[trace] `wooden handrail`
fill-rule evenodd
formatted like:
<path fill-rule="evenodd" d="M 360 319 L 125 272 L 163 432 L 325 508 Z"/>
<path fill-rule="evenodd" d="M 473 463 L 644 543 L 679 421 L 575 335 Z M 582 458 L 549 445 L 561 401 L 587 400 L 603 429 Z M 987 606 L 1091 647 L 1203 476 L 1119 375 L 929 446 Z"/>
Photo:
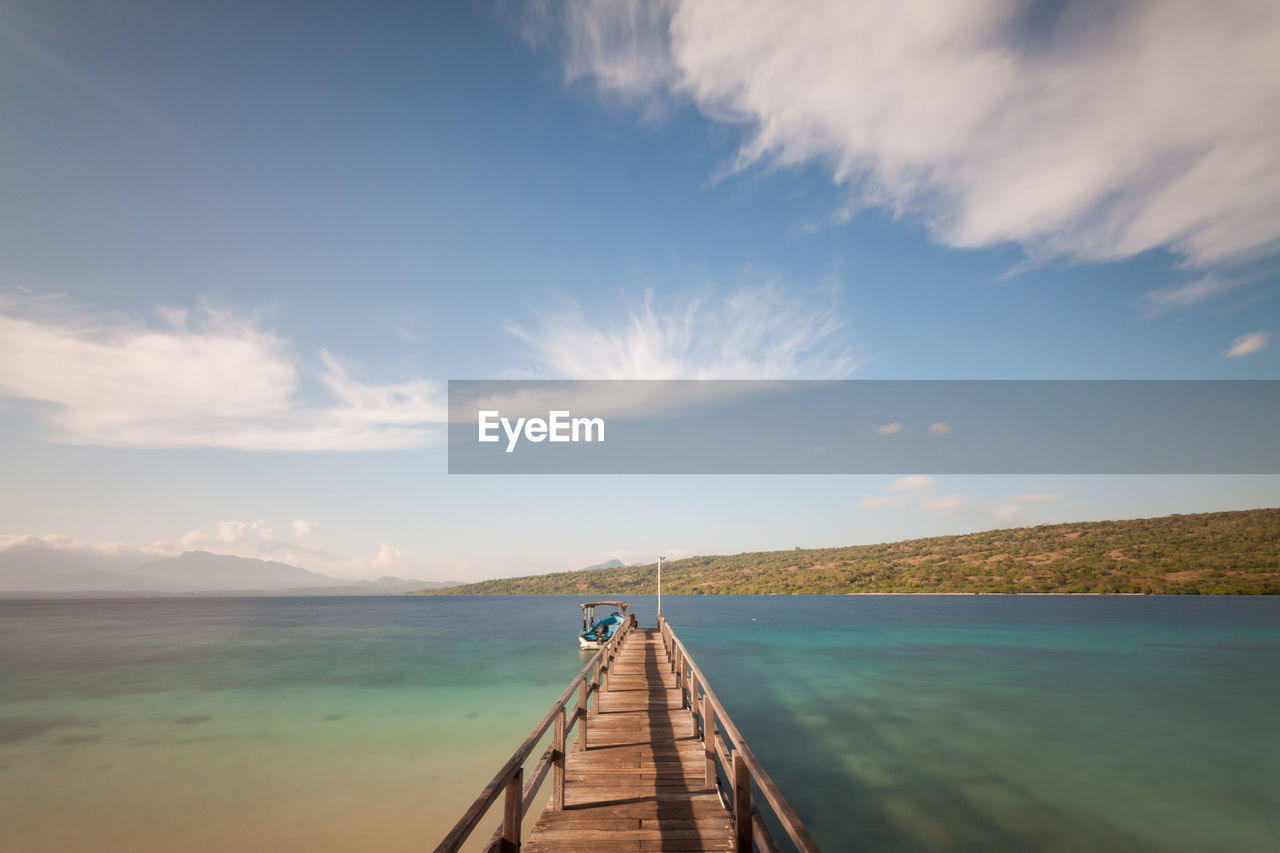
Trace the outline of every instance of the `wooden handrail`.
<path fill-rule="evenodd" d="M 764 850 L 776 849 L 772 836 L 751 800 L 750 781 L 754 782 L 797 849 L 806 853 L 821 853 L 819 847 L 754 754 L 711 689 L 705 676 L 664 618 L 659 617 L 659 626 L 664 643 L 675 666 L 682 707 L 701 708 L 703 736 L 709 763 L 715 756 L 724 767 L 728 784 L 728 799 L 734 812 L 735 834 L 740 851 L 750 851 L 754 834 Z M 686 701 L 685 691 L 692 684 L 693 692 Z M 699 684 L 704 692 L 700 698 L 696 694 Z M 705 715 L 709 707 L 712 712 L 709 720 Z M 725 743 L 725 734 L 733 744 Z M 686 669 L 693 680 L 686 679 Z"/>
<path fill-rule="evenodd" d="M 505 790 L 504 821 L 485 850 L 516 851 L 519 845 L 520 825 L 551 765 L 564 758 L 556 755 L 557 747 L 563 752 L 564 739 L 575 724 L 583 723 L 580 739 L 586 735 L 586 703 L 591 692 L 598 691 L 621 642 L 636 624 L 635 615 L 631 614 L 604 645 L 586 664 L 524 741 L 510 757 L 436 848 L 434 853 L 457 853 Z M 528 785 L 523 784 L 523 766 L 536 746 L 559 715 L 563 722 L 566 706 L 580 686 L 587 688 L 579 696 L 573 717 L 566 724 L 562 722 L 564 733 L 545 753 L 529 779 Z M 552 803 L 563 803 L 563 789 L 552 794 Z M 556 784 L 563 785 L 563 773 L 557 773 Z M 594 675 L 587 679 L 594 667 Z"/>

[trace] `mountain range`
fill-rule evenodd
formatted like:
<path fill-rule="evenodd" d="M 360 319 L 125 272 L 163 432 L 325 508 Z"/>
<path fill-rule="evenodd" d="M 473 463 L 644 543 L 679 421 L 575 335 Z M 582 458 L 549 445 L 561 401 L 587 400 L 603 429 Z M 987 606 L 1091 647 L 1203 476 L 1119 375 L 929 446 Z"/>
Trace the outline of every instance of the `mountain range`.
<path fill-rule="evenodd" d="M 1280 594 L 1280 509 L 1266 509 L 1167 516 L 1158 518 L 1066 523 L 864 545 L 691 557 L 666 563 L 663 575 L 664 592 L 676 594 L 1022 593 Z M 438 591 L 450 594 L 552 594 L 623 595 L 656 593 L 657 567 L 653 564 L 517 577 L 456 586 Z"/>
<path fill-rule="evenodd" d="M 452 584 L 391 577 L 356 581 L 318 574 L 286 563 L 197 551 L 159 560 L 117 555 L 109 555 L 40 546 L 17 546 L 0 552 L 0 593 L 141 593 L 162 594 L 209 593 L 373 594 L 444 588 Z"/>

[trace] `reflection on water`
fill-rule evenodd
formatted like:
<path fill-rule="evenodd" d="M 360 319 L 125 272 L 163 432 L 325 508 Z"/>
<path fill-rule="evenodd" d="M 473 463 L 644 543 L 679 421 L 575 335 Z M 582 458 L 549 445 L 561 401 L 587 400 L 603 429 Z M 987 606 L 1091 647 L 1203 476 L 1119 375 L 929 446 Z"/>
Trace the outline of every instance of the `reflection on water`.
<path fill-rule="evenodd" d="M 1273 734 L 1280 701 L 1280 598 L 858 597 L 666 597 L 663 608 L 775 779 L 826 849 L 1272 850 L 1280 837 L 1280 741 Z M 576 598 L 298 598 L 0 601 L 0 850 L 421 850 L 438 840 L 583 664 L 574 639 L 579 613 Z M 653 622 L 653 599 L 634 597 L 642 624 Z"/>

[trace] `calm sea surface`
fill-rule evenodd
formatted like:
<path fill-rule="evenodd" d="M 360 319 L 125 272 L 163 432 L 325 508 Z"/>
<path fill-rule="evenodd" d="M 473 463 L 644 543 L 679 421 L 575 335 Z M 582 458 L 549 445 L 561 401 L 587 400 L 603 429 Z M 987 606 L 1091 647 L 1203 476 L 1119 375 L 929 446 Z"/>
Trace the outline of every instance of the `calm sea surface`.
<path fill-rule="evenodd" d="M 1280 598 L 907 596 L 819 597 L 667 597 L 663 608 L 762 761 L 826 850 L 1260 850 L 1280 848 Z M 423 850 L 432 848 L 586 660 L 573 640 L 579 617 L 576 597 L 389 597 L 379 598 L 0 600 L 0 849 L 7 851 Z M 654 623 L 654 600 L 636 597 L 641 625 Z"/>

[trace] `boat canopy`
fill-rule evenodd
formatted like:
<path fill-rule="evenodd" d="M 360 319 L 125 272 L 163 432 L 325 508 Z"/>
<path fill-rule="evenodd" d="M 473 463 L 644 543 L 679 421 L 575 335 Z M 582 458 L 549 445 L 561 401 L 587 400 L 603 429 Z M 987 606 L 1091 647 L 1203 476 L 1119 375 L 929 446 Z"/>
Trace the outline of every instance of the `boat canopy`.
<path fill-rule="evenodd" d="M 585 610 L 599 606 L 612 606 L 624 610 L 629 609 L 629 603 L 621 601 L 599 601 L 595 602 L 585 603 L 580 605 L 583 610 Z"/>

